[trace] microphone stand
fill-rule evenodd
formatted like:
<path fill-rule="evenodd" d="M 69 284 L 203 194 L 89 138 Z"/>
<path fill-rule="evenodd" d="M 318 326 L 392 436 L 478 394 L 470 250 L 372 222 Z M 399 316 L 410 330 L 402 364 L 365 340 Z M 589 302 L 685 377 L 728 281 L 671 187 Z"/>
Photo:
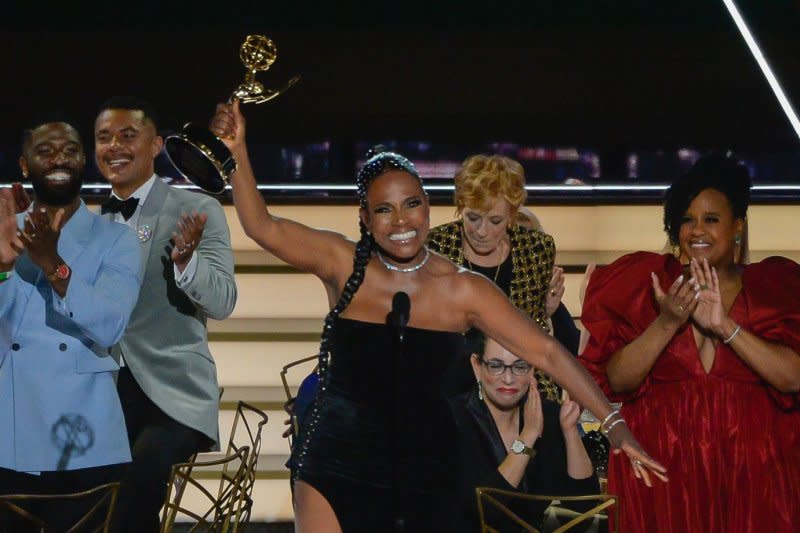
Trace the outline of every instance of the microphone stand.
<path fill-rule="evenodd" d="M 393 338 L 393 349 L 391 353 L 391 400 L 392 420 L 390 433 L 391 475 L 391 497 L 393 529 L 393 533 L 405 533 L 406 529 L 405 520 L 405 499 L 400 499 L 400 472 L 398 468 L 398 428 L 401 415 L 399 397 L 400 378 L 404 353 L 404 339 L 405 329 L 410 313 L 408 296 L 404 293 L 400 292 L 394 295 L 392 303 L 392 310 L 387 317 L 388 324 L 394 333 Z"/>

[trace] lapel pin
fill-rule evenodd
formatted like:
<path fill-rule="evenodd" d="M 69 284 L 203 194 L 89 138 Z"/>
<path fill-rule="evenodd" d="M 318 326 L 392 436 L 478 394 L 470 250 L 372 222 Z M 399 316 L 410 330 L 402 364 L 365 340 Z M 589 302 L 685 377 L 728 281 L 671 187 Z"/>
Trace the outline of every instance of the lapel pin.
<path fill-rule="evenodd" d="M 150 225 L 141 225 L 137 230 L 139 240 L 143 243 L 147 242 L 152 236 L 152 231 Z"/>

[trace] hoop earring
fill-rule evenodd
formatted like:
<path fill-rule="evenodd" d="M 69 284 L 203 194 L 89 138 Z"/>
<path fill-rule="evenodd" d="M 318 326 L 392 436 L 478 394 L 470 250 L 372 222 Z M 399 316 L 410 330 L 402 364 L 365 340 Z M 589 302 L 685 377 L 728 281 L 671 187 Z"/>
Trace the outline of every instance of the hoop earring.
<path fill-rule="evenodd" d="M 480 380 L 477 381 L 478 387 L 478 397 L 482 402 L 484 399 L 482 392 L 482 384 Z"/>

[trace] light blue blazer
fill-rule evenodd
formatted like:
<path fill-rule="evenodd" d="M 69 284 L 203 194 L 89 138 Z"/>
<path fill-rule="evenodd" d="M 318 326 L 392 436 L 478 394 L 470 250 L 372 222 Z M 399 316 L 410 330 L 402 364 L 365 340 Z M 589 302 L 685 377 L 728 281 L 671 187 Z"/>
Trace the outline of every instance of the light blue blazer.
<path fill-rule="evenodd" d="M 33 472 L 86 468 L 131 461 L 123 413 L 116 389 L 114 372 L 119 368 L 107 349 L 122 337 L 137 299 L 141 283 L 141 248 L 135 233 L 126 226 L 108 221 L 92 213 L 82 203 L 62 229 L 58 244 L 59 255 L 73 271 L 65 297 L 61 299 L 52 289 L 45 273 L 24 254 L 17 259 L 12 278 L 0 284 L 0 467 L 18 471 Z"/>

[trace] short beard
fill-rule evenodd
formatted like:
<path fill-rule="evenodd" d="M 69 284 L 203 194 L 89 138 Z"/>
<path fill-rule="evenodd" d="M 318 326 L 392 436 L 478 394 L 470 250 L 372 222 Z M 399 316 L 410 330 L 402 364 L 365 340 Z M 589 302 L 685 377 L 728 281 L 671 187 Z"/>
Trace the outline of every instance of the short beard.
<path fill-rule="evenodd" d="M 73 203 L 75 199 L 79 196 L 82 184 L 82 179 L 78 178 L 71 179 L 66 185 L 59 187 L 49 187 L 46 183 L 46 178 L 43 177 L 31 180 L 37 201 L 43 204 L 54 207 L 63 207 Z"/>

